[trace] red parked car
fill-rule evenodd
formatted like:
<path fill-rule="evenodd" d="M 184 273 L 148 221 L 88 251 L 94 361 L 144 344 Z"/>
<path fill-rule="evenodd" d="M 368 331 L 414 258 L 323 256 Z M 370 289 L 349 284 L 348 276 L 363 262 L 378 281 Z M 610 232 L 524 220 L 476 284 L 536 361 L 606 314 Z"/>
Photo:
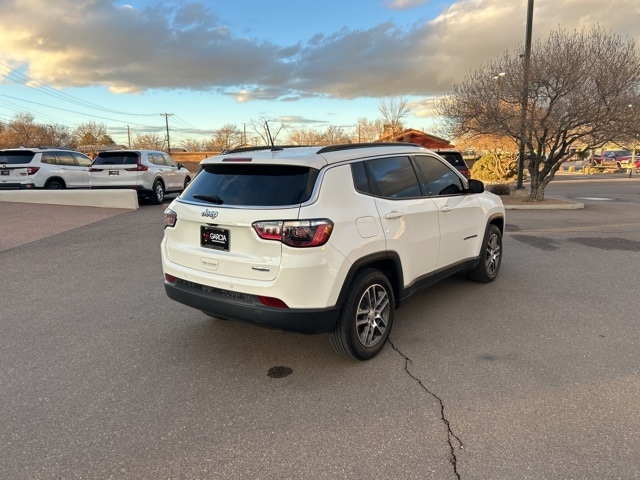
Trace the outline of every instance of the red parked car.
<path fill-rule="evenodd" d="M 595 155 L 589 158 L 589 162 L 591 165 L 614 166 L 620 169 L 623 165 L 627 165 L 631 164 L 632 158 L 632 152 L 628 150 L 603 150 L 600 155 Z M 640 162 L 636 162 L 637 167 Z"/>

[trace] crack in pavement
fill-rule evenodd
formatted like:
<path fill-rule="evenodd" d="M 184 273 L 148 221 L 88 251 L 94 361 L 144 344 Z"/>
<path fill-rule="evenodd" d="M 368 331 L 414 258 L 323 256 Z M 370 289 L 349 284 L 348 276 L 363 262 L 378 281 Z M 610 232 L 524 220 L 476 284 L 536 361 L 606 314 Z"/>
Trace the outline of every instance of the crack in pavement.
<path fill-rule="evenodd" d="M 394 343 L 389 338 L 388 341 L 389 345 L 404 359 L 404 370 L 412 379 L 416 381 L 423 390 L 439 402 L 441 419 L 447 429 L 447 438 L 451 456 L 450 461 L 457 479 L 461 480 L 461 477 L 458 471 L 458 460 L 456 454 L 456 446 L 453 444 L 457 442 L 459 449 L 463 449 L 464 445 L 458 436 L 453 431 L 450 423 L 445 414 L 444 408 L 444 404 L 441 398 L 427 388 L 421 380 L 410 372 L 408 367 L 410 362 L 412 363 L 411 359 L 396 347 Z"/>

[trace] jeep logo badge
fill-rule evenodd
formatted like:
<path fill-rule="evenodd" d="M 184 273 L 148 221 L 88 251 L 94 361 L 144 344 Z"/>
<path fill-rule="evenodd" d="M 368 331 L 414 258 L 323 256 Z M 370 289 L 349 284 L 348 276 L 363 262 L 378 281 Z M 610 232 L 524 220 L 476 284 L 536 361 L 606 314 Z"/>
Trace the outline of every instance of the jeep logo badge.
<path fill-rule="evenodd" d="M 209 217 L 213 219 L 215 219 L 218 215 L 218 213 L 219 212 L 207 209 L 201 213 L 201 216 L 205 217 Z"/>

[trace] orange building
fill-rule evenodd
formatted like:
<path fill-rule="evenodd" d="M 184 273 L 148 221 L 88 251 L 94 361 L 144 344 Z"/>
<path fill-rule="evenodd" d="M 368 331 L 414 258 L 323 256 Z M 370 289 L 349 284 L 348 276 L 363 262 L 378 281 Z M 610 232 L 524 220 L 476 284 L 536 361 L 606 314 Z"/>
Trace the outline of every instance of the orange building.
<path fill-rule="evenodd" d="M 382 138 L 382 141 L 391 141 L 412 143 L 420 145 L 433 150 L 440 149 L 452 149 L 456 148 L 449 141 L 421 131 L 409 128 L 403 130 L 394 136 L 392 137 L 387 135 Z"/>

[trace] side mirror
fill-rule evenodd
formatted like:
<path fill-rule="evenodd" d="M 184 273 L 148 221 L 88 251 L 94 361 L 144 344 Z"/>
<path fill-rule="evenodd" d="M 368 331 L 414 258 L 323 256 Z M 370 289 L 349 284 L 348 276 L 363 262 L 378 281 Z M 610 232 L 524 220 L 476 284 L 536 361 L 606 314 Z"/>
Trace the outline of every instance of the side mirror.
<path fill-rule="evenodd" d="M 469 179 L 469 192 L 471 193 L 478 194 L 484 192 L 485 189 L 484 184 L 482 181 L 474 179 Z"/>

